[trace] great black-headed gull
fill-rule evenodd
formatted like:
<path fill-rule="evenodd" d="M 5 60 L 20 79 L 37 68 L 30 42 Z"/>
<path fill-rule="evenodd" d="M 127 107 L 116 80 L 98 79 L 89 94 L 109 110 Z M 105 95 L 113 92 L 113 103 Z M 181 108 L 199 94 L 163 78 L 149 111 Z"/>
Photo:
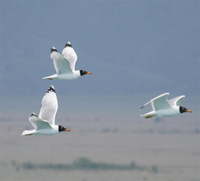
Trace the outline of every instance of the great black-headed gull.
<path fill-rule="evenodd" d="M 57 98 L 56 93 L 54 86 L 50 86 L 50 87 L 45 94 L 42 100 L 42 106 L 40 110 L 39 116 L 38 116 L 34 113 L 31 114 L 29 118 L 29 120 L 35 129 L 33 130 L 27 130 L 23 131 L 22 135 L 53 135 L 59 132 L 64 131 L 71 131 L 68 129 L 64 128 L 64 127 L 59 125 L 55 125 L 55 117 L 57 112 L 58 106 Z"/>
<path fill-rule="evenodd" d="M 192 111 L 185 108 L 186 107 L 178 106 L 179 104 L 185 96 L 186 95 L 182 95 L 169 100 L 168 101 L 168 97 L 170 93 L 164 93 L 152 99 L 141 107 L 139 110 L 139 111 L 143 108 L 150 103 L 152 103 L 151 104 L 153 111 L 147 113 L 140 116 L 144 116 L 146 118 L 150 118 L 154 116 L 163 117 L 168 117 L 177 115 L 185 112 L 189 112 L 192 113 Z"/>
<path fill-rule="evenodd" d="M 53 60 L 54 66 L 57 73 L 58 74 L 50 75 L 52 76 L 43 77 L 43 79 L 47 79 L 51 80 L 55 79 L 62 80 L 73 80 L 78 78 L 86 74 L 91 74 L 93 73 L 82 70 L 75 70 L 75 66 L 77 59 L 77 55 L 72 46 L 70 42 L 67 42 L 62 52 L 62 55 L 58 52 L 56 48 L 54 47 L 51 48 L 51 52 L 50 56 Z"/>

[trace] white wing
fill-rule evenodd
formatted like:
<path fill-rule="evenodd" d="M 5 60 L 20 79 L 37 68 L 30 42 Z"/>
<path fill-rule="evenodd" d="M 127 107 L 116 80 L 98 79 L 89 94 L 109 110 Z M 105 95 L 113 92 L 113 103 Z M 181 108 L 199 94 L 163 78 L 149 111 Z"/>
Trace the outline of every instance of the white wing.
<path fill-rule="evenodd" d="M 56 47 L 52 47 L 51 50 L 51 54 L 50 56 L 53 60 L 55 69 L 58 75 L 59 74 L 63 74 L 72 73 L 72 68 L 71 70 L 70 62 L 61 55 L 55 48 Z"/>
<path fill-rule="evenodd" d="M 151 100 L 151 104 L 154 111 L 160 110 L 163 109 L 167 109 L 171 107 L 171 106 L 168 101 L 168 99 L 169 93 L 166 93 L 162 94 L 156 97 Z"/>
<path fill-rule="evenodd" d="M 177 106 L 178 106 L 180 102 L 181 102 L 184 97 L 185 99 L 185 95 L 180 95 L 182 96 L 178 96 L 172 99 L 171 99 L 168 101 L 170 105 Z"/>
<path fill-rule="evenodd" d="M 40 129 L 52 129 L 52 128 L 48 122 L 44 121 L 37 117 L 38 116 L 32 113 L 30 117 L 29 116 L 29 120 L 35 129 L 39 130 Z"/>
<path fill-rule="evenodd" d="M 47 91 L 44 96 L 42 100 L 42 106 L 40 110 L 39 117 L 40 119 L 48 121 L 51 124 L 55 124 L 55 117 L 57 112 L 58 106 L 57 98 L 54 86 L 51 86 Z"/>
<path fill-rule="evenodd" d="M 77 55 L 72 46 L 70 42 L 67 42 L 65 46 L 65 47 L 62 52 L 62 56 L 69 61 L 70 65 L 72 71 L 75 71 L 75 66 L 77 59 Z"/>

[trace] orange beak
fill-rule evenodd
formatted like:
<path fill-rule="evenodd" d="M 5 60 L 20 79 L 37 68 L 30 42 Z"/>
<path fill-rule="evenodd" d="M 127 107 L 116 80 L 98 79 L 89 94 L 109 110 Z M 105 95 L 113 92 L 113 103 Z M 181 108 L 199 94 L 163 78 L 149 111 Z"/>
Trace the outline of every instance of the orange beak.
<path fill-rule="evenodd" d="M 188 110 L 186 111 L 192 113 L 192 111 L 190 110 Z"/>
<path fill-rule="evenodd" d="M 70 129 L 66 129 L 64 130 L 70 132 Z"/>
<path fill-rule="evenodd" d="M 85 73 L 87 74 L 91 74 L 92 76 L 92 73 L 90 72 Z"/>

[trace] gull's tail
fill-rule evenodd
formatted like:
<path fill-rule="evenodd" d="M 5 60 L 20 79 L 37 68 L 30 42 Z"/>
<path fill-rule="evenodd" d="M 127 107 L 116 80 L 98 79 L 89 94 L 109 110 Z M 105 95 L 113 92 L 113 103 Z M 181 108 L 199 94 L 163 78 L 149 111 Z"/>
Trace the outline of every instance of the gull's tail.
<path fill-rule="evenodd" d="M 49 79 L 50 80 L 57 79 L 57 74 L 56 74 L 49 76 L 41 78 L 44 79 Z"/>
<path fill-rule="evenodd" d="M 21 135 L 21 136 L 25 136 L 32 135 L 33 131 L 34 130 L 24 130 L 22 134 Z"/>
<path fill-rule="evenodd" d="M 140 117 L 151 118 L 157 115 L 154 113 L 156 112 L 152 111 L 145 114 L 141 115 L 140 116 Z"/>

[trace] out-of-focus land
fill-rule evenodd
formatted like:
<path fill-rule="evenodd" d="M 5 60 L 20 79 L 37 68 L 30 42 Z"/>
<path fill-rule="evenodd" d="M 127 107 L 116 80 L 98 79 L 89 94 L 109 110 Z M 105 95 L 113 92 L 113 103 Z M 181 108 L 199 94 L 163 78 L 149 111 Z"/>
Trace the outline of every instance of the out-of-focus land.
<path fill-rule="evenodd" d="M 20 115 L 16 120 L 9 118 L 1 117 L 0 126 L 1 133 L 0 137 L 0 169 L 1 171 L 0 180 L 5 181 L 41 181 L 45 180 L 52 181 L 56 180 L 63 181 L 138 181 L 142 180 L 153 181 L 200 181 L 200 129 L 198 120 L 194 121 L 173 117 L 173 118 L 158 120 L 152 119 L 146 120 L 141 118 L 130 120 L 123 120 L 119 119 L 113 120 L 102 120 L 98 119 L 86 120 L 72 120 L 61 117 L 56 120 L 57 123 L 71 129 L 71 132 L 62 133 L 52 136 L 20 136 L 24 129 L 32 129 L 32 127 L 25 117 L 20 118 Z"/>

